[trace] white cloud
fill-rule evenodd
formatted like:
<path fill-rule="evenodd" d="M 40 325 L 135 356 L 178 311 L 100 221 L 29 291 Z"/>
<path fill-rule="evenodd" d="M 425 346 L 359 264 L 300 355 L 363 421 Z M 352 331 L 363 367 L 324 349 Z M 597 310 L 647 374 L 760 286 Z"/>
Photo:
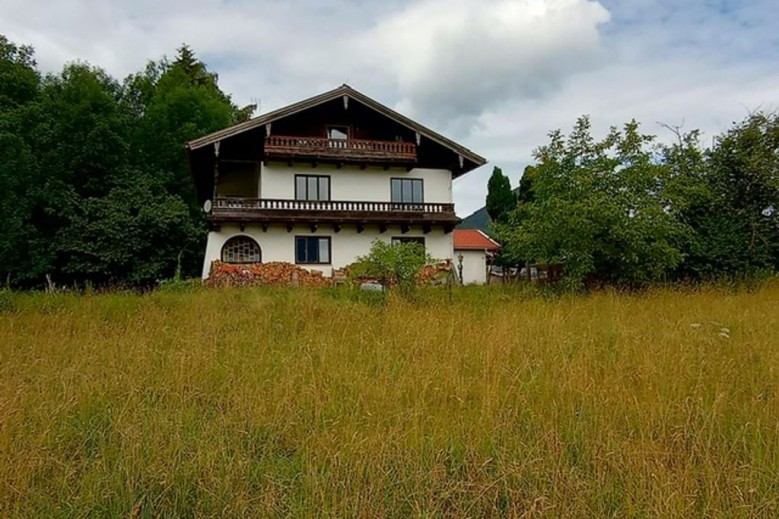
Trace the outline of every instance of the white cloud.
<path fill-rule="evenodd" d="M 555 90 L 565 77 L 591 63 L 598 49 L 599 38 L 598 27 L 609 20 L 609 14 L 599 3 L 586 0 L 424 0 L 407 5 L 406 9 L 380 22 L 370 35 L 383 62 L 393 73 L 401 98 L 400 107 L 408 112 L 425 116 L 449 127 L 458 122 L 466 125 L 486 110 L 502 103 L 507 99 L 545 97 Z"/>

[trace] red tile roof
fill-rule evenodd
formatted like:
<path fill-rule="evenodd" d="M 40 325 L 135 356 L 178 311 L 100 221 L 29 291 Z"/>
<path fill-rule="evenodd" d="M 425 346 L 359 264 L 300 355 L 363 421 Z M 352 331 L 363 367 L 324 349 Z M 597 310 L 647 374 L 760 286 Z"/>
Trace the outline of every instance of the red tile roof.
<path fill-rule="evenodd" d="M 480 230 L 466 229 L 458 230 L 453 230 L 454 238 L 454 250 L 496 250 L 500 249 L 500 245 Z"/>

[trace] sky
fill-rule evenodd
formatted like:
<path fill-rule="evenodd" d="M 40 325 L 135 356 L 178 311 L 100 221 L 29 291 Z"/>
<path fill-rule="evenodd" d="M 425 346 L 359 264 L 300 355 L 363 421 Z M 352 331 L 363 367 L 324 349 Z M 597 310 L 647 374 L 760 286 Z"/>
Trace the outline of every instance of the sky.
<path fill-rule="evenodd" d="M 289 0 L 284 2 L 260 0 L 0 0 L 0 32 L 16 43 L 33 45 L 41 71 L 58 72 L 66 62 L 81 60 L 101 67 L 118 79 L 142 69 L 147 61 L 173 55 L 186 42 L 220 79 L 220 85 L 239 106 L 257 102 L 264 113 L 345 83 L 464 145 L 488 159 L 488 164 L 454 181 L 453 193 L 458 215 L 465 216 L 484 205 L 487 181 L 494 165 L 500 167 L 515 187 L 525 166 L 533 162 L 533 150 L 546 143 L 549 131 L 560 128 L 567 133 L 580 115 L 590 114 L 595 136 L 635 118 L 646 133 L 656 134 L 661 142 L 673 137 L 661 124 L 702 130 L 704 144 L 755 109 L 776 110 L 779 106 L 779 0 Z"/>

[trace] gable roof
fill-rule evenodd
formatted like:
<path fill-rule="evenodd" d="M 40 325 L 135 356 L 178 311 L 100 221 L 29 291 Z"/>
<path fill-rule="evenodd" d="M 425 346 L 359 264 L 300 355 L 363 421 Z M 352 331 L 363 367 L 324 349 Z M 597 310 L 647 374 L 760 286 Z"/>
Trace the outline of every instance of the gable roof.
<path fill-rule="evenodd" d="M 321 94 L 292 104 L 227 128 L 190 141 L 186 144 L 187 150 L 192 151 L 227 138 L 264 125 L 316 106 L 345 96 L 365 105 L 392 120 L 417 132 L 421 135 L 461 156 L 475 165 L 470 168 L 466 168 L 467 171 L 485 164 L 486 159 L 461 145 L 391 109 L 361 93 L 347 85 L 343 84 L 339 87 Z"/>
<path fill-rule="evenodd" d="M 454 229 L 453 234 L 454 250 L 499 250 L 501 246 L 480 230 L 472 229 Z"/>

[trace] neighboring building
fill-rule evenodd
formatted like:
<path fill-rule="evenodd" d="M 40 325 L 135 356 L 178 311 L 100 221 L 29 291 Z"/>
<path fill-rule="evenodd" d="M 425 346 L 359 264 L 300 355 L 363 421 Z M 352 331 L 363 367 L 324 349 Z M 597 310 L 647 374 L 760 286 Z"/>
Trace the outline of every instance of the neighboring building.
<path fill-rule="evenodd" d="M 500 249 L 500 245 L 480 230 L 462 229 L 457 229 L 453 232 L 454 238 L 454 246 L 455 264 L 459 269 L 460 257 L 462 257 L 462 284 L 485 284 L 488 279 L 488 271 L 492 258 Z"/>
<path fill-rule="evenodd" d="M 202 277 L 207 277 L 214 259 L 230 263 L 289 262 L 330 275 L 332 270 L 353 263 L 357 256 L 367 254 L 374 239 L 396 242 L 415 240 L 424 244 L 429 254 L 440 259 L 453 258 L 452 232 L 458 221 L 452 200 L 452 180 L 486 163 L 482 157 L 344 85 L 333 90 L 187 143 L 189 163 L 198 196 L 208 214 L 210 228 Z"/>

